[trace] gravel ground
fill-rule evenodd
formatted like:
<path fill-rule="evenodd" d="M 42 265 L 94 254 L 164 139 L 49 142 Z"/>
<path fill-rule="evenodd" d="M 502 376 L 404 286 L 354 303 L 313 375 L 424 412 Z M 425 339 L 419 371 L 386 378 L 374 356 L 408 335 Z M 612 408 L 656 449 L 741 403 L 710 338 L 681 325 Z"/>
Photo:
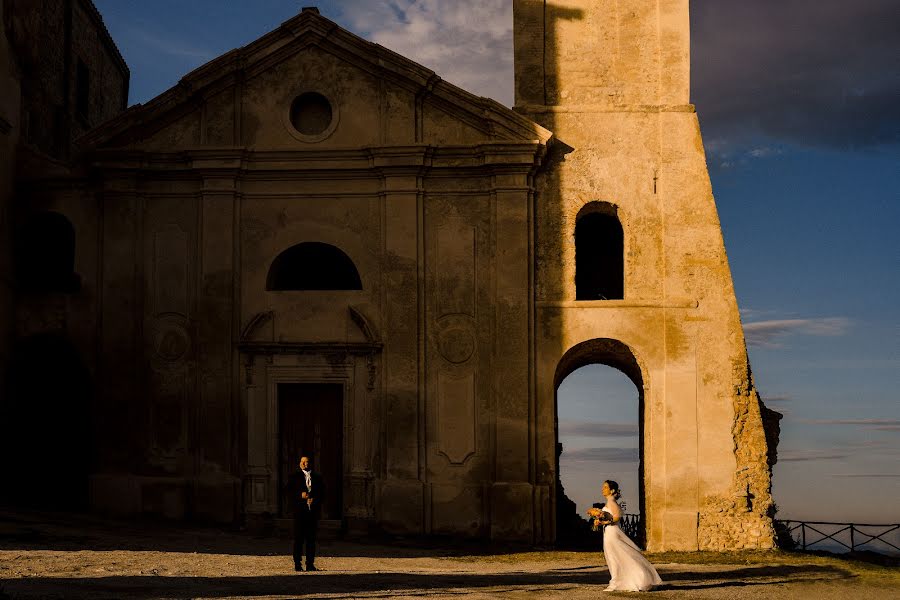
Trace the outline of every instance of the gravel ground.
<path fill-rule="evenodd" d="M 501 598 L 505 599 L 562 598 L 573 600 L 601 597 L 743 599 L 747 598 L 900 599 L 900 569 L 838 558 L 793 553 L 673 554 L 649 555 L 667 584 L 653 593 L 603 593 L 610 578 L 601 553 L 546 551 L 506 551 L 475 546 L 430 547 L 324 540 L 320 545 L 319 573 L 294 573 L 288 539 L 254 537 L 245 533 L 104 521 L 97 518 L 46 513 L 0 510 L 0 600 L 70 598 L 100 599 L 261 598 Z"/>

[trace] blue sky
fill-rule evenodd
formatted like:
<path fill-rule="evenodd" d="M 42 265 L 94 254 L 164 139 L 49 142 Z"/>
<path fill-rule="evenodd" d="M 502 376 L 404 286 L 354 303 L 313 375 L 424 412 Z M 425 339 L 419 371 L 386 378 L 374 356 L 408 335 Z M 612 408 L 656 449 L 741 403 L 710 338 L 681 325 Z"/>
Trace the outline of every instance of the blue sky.
<path fill-rule="evenodd" d="M 692 101 L 696 103 L 756 384 L 769 405 L 785 414 L 773 489 L 783 517 L 835 520 L 835 504 L 853 496 L 856 509 L 838 520 L 900 523 L 900 324 L 900 246 L 896 229 L 900 220 L 900 36 L 897 32 L 898 8 L 894 0 L 784 0 L 770 3 L 733 0 L 695 0 L 692 4 Z M 350 30 L 428 66 L 444 78 L 472 92 L 512 105 L 512 21 L 510 0 L 335 0 L 317 3 L 322 13 Z M 131 102 L 146 102 L 198 66 L 273 29 L 308 3 L 291 0 L 228 1 L 94 0 L 131 69 Z M 564 485 L 582 509 L 596 499 L 598 479 L 618 478 L 636 510 L 637 393 L 626 377 L 608 367 L 594 366 L 575 371 L 559 390 Z M 602 410 L 606 436 L 578 437 L 576 424 L 597 421 Z"/>

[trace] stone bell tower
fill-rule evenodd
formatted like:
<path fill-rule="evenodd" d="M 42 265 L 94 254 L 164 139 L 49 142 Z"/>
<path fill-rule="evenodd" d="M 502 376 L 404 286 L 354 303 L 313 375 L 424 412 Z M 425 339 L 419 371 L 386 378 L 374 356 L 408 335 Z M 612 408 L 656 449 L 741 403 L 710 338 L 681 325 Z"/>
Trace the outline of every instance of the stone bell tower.
<path fill-rule="evenodd" d="M 515 0 L 515 110 L 553 132 L 550 165 L 535 183 L 534 225 L 536 457 L 539 484 L 558 485 L 556 387 L 574 369 L 597 362 L 622 370 L 638 388 L 641 440 L 641 510 L 650 551 L 773 547 L 770 472 L 775 440 L 767 441 L 762 418 L 767 412 L 753 387 L 734 290 L 708 174 L 697 116 L 689 98 L 689 21 L 688 0 Z M 616 473 L 597 473 L 598 482 Z M 603 407 L 598 405 L 596 421 L 602 421 Z"/>

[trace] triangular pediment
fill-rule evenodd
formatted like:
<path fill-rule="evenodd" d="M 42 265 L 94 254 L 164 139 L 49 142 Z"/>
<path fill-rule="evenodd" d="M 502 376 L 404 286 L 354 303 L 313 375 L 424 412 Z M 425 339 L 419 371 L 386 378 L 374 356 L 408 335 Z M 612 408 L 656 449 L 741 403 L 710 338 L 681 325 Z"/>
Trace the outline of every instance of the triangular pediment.
<path fill-rule="evenodd" d="M 517 142 L 547 141 L 552 133 L 492 99 L 475 96 L 441 79 L 433 71 L 379 45 L 360 38 L 309 8 L 245 47 L 231 51 L 187 74 L 173 87 L 144 105 L 137 105 L 85 135 L 77 142 L 82 149 L 123 147 L 168 152 L 207 146 L 242 146 L 264 149 L 305 149 L 406 144 L 463 145 L 502 141 Z M 304 93 L 315 93 L 328 100 L 333 117 L 329 130 L 310 135 L 292 118 L 291 103 Z"/>

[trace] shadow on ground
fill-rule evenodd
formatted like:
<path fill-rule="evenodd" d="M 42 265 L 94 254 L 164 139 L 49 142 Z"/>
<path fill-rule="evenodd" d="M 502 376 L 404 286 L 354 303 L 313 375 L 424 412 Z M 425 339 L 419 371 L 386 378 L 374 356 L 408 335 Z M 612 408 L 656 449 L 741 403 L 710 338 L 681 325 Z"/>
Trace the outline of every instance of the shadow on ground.
<path fill-rule="evenodd" d="M 335 594 L 349 596 L 381 592 L 407 595 L 451 593 L 456 590 L 501 592 L 505 590 L 526 591 L 530 589 L 537 591 L 551 587 L 555 590 L 585 586 L 605 586 L 609 581 L 608 571 L 573 572 L 567 568 L 536 573 L 517 572 L 494 574 L 430 574 L 391 572 L 353 573 L 342 572 L 251 577 L 217 577 L 117 576 L 93 578 L 30 578 L 4 582 L 4 590 L 14 597 L 26 597 L 35 593 L 51 597 L 61 593 L 69 597 L 99 598 L 120 597 L 143 600 L 158 598 L 261 596 Z M 694 590 L 716 587 L 737 587 L 786 583 L 829 581 L 851 577 L 849 573 L 830 567 L 806 566 L 779 566 L 775 567 L 755 567 L 709 572 L 662 572 L 666 590 Z"/>
<path fill-rule="evenodd" d="M 23 510 L 18 508 L 0 507 L 0 550 L 102 551 L 117 550 L 171 552 L 257 556 L 291 555 L 292 539 L 288 533 L 273 530 L 260 534 L 235 528 L 202 527 L 169 521 L 129 521 L 103 518 L 89 514 Z M 433 537 L 427 539 L 397 537 L 381 534 L 362 536 L 322 530 L 319 537 L 324 556 L 372 558 L 386 557 L 407 558 L 499 555 L 533 550 L 530 546 L 491 544 L 483 541 Z"/>

